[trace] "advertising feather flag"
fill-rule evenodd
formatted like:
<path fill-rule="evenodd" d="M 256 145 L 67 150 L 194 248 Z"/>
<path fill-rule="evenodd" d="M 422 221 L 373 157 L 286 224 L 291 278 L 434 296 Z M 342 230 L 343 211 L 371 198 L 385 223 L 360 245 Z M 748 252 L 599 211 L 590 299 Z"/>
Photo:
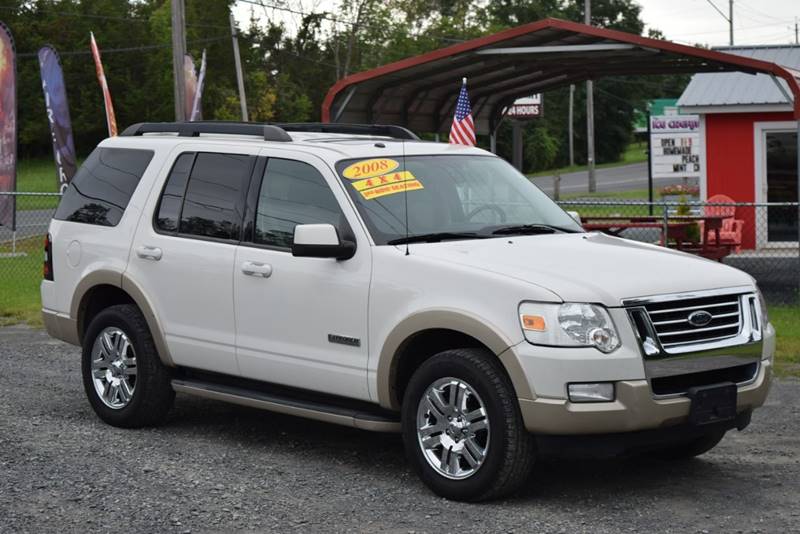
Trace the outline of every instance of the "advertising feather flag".
<path fill-rule="evenodd" d="M 59 191 L 63 192 L 74 176 L 77 168 L 73 134 L 62 68 L 57 51 L 52 46 L 44 46 L 38 51 L 38 55 L 47 116 L 50 127 L 56 170 Z"/>
<path fill-rule="evenodd" d="M 16 188 L 17 138 L 16 58 L 13 38 L 7 26 L 0 21 L 0 192 L 13 192 Z M 15 231 L 16 222 L 15 197 L 11 195 L 0 195 L 0 224 Z"/>
<path fill-rule="evenodd" d="M 204 48 L 202 55 L 201 64 L 193 101 L 191 114 L 188 116 L 190 121 L 202 120 L 202 95 L 206 70 L 206 51 Z"/>
<path fill-rule="evenodd" d="M 184 73 L 184 108 L 184 116 L 187 120 L 191 120 L 192 113 L 198 81 L 193 57 L 189 54 L 185 54 L 183 67 Z"/>
<path fill-rule="evenodd" d="M 103 67 L 99 50 L 94 37 L 93 32 L 90 32 L 91 49 L 95 64 L 97 76 L 99 82 L 103 93 L 109 136 L 113 137 L 117 135 L 117 126 L 112 102 Z"/>

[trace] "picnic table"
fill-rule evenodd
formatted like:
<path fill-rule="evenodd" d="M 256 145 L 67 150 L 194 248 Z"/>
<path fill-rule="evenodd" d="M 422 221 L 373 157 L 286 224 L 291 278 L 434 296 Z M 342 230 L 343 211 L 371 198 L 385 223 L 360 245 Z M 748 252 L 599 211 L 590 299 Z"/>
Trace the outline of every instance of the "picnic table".
<path fill-rule="evenodd" d="M 724 220 L 730 217 L 723 215 L 679 215 L 669 216 L 666 220 L 661 216 L 636 216 L 632 217 L 612 216 L 581 216 L 583 228 L 590 231 L 600 231 L 611 235 L 618 236 L 625 230 L 636 228 L 652 228 L 661 230 L 661 243 L 669 247 L 673 245 L 676 249 L 719 261 L 731 253 L 731 249 L 739 245 L 738 243 L 727 243 L 721 244 L 720 233 Z M 690 239 L 688 235 L 688 228 L 702 222 L 703 233 L 700 242 Z M 709 235 L 713 231 L 716 237 L 712 246 Z"/>

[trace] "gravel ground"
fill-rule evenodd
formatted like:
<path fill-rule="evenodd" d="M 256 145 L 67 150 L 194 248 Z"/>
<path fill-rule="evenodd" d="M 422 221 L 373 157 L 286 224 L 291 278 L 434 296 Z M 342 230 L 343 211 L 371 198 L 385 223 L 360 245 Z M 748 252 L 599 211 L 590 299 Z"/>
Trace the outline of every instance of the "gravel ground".
<path fill-rule="evenodd" d="M 643 460 L 581 462 L 552 460 L 538 464 L 534 477 L 520 495 L 504 501 L 474 505 L 448 502 L 433 495 L 408 471 L 399 437 L 358 431 L 179 395 L 168 423 L 158 429 L 123 430 L 104 425 L 94 415 L 84 397 L 79 372 L 79 349 L 48 338 L 43 332 L 21 327 L 0 328 L 0 532 L 188 532 L 271 531 L 492 532 L 800 532 L 800 381 L 775 382 L 767 406 L 755 414 L 753 424 L 743 433 L 732 432 L 714 451 L 697 460 L 675 464 Z"/>

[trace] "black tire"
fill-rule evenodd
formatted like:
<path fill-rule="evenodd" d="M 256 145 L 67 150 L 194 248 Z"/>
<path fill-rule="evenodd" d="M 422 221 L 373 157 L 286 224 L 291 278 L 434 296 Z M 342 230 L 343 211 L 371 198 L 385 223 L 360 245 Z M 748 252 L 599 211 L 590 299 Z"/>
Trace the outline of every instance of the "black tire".
<path fill-rule="evenodd" d="M 91 321 L 83 340 L 82 371 L 85 392 L 94 411 L 104 422 L 116 427 L 133 428 L 158 425 L 163 422 L 174 401 L 175 393 L 170 384 L 170 372 L 161 362 L 151 334 L 142 314 L 136 305 L 113 305 L 102 311 Z M 135 352 L 136 366 L 135 386 L 127 404 L 121 408 L 111 408 L 104 403 L 95 387 L 92 371 L 93 346 L 99 335 L 107 328 L 117 328 L 127 336 Z"/>
<path fill-rule="evenodd" d="M 427 360 L 415 371 L 405 391 L 402 409 L 402 430 L 406 454 L 413 469 L 427 486 L 437 494 L 448 499 L 463 501 L 480 501 L 498 498 L 514 492 L 528 479 L 535 460 L 534 439 L 525 429 L 514 390 L 509 378 L 495 356 L 483 349 L 467 348 L 444 351 Z M 441 379 L 450 377 L 461 380 L 475 390 L 483 403 L 489 424 L 488 435 L 488 445 L 483 462 L 468 478 L 454 480 L 441 474 L 429 464 L 418 438 L 417 427 L 418 406 L 429 387 Z"/>
<path fill-rule="evenodd" d="M 658 455 L 662 460 L 671 461 L 676 461 L 687 460 L 703 454 L 709 451 L 719 444 L 726 434 L 726 431 L 715 431 L 693 439 L 690 441 L 681 443 L 659 450 Z"/>

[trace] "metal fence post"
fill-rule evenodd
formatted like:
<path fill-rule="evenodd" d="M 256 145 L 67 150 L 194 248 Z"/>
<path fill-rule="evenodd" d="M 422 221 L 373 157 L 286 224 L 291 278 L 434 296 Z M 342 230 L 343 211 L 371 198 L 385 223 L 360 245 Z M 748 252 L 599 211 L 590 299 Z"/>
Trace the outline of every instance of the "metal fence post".
<path fill-rule="evenodd" d="M 666 201 L 661 201 L 663 202 L 662 206 L 663 212 L 662 211 L 663 223 L 663 230 L 662 228 L 663 236 L 662 243 L 664 247 L 669 247 L 668 240 L 668 207 Z"/>
<path fill-rule="evenodd" d="M 556 201 L 560 200 L 560 186 L 561 178 L 560 174 L 556 173 L 553 177 L 553 197 Z"/>

